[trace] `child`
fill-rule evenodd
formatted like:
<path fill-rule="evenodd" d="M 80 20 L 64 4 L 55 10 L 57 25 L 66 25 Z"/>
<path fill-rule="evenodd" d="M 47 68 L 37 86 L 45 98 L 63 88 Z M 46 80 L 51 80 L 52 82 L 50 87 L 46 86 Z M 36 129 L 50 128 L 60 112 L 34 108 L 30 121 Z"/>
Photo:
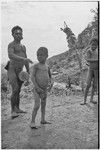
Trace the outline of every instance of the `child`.
<path fill-rule="evenodd" d="M 32 119 L 30 127 L 33 128 L 37 129 L 37 126 L 35 124 L 35 120 L 37 112 L 40 106 L 40 98 L 41 100 L 41 124 L 45 124 L 50 123 L 46 121 L 45 118 L 45 112 L 46 102 L 47 94 L 47 90 L 49 83 L 50 81 L 51 83 L 51 75 L 50 70 L 46 64 L 46 60 L 48 57 L 48 49 L 44 47 L 40 47 L 37 52 L 37 58 L 39 62 L 40 63 L 38 63 L 33 66 L 32 75 L 31 79 L 34 85 L 34 107 L 32 115 Z"/>
<path fill-rule="evenodd" d="M 90 102 L 92 102 L 94 104 L 98 103 L 94 101 L 93 100 L 94 93 L 98 88 L 98 39 L 94 38 L 90 41 L 91 49 L 91 50 L 89 49 L 87 53 L 87 61 L 89 65 L 88 76 L 87 81 L 87 85 L 85 90 L 84 101 L 85 102 L 81 103 L 81 105 L 85 105 L 86 103 L 87 96 L 89 91 L 90 85 L 91 87 L 91 83 L 92 81 L 92 86 L 91 95 Z"/>

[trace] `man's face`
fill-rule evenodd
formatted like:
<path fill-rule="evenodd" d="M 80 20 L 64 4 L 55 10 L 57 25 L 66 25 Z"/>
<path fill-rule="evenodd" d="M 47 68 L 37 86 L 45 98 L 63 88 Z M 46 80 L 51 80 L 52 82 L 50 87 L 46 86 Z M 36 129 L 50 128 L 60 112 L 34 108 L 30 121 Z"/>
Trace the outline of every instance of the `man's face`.
<path fill-rule="evenodd" d="M 97 43 L 95 42 L 91 44 L 91 48 L 92 50 L 96 50 L 97 46 Z"/>
<path fill-rule="evenodd" d="M 17 41 L 21 41 L 23 39 L 23 35 L 21 30 L 15 30 L 13 34 L 12 34 L 15 40 Z"/>

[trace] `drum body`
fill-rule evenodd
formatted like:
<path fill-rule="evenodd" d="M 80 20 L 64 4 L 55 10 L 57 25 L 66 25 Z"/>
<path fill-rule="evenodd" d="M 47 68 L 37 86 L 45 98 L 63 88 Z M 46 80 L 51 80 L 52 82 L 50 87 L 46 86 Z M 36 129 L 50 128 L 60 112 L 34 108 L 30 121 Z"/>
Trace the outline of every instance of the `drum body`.
<path fill-rule="evenodd" d="M 27 72 L 23 71 L 22 70 L 19 74 L 19 78 L 21 81 L 25 81 L 29 80 L 29 74 Z"/>

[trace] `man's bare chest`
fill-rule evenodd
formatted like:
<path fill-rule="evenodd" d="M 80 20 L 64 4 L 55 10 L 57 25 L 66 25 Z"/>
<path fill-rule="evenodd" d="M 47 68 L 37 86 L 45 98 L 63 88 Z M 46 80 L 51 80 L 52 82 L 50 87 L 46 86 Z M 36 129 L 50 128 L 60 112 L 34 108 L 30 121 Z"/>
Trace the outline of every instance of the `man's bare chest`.
<path fill-rule="evenodd" d="M 18 55 L 23 56 L 25 55 L 25 48 L 24 50 L 23 46 L 19 45 L 16 45 L 14 48 L 14 53 Z"/>

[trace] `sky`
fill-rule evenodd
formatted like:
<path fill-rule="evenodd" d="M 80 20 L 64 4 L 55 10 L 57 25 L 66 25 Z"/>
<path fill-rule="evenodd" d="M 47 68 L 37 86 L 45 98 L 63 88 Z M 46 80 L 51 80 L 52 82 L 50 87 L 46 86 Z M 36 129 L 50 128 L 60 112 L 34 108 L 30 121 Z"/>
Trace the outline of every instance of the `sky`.
<path fill-rule="evenodd" d="M 76 36 L 84 30 L 87 26 L 93 19 L 93 13 L 90 12 L 91 9 L 95 9 L 98 5 L 97 2 L 60 2 L 42 2 L 36 1 L 38 2 L 32 1 L 7 1 L 3 0 L 1 3 L 1 53 L 2 63 L 6 63 L 8 59 L 7 48 L 9 43 L 13 41 L 13 38 L 11 34 L 11 29 L 16 25 L 18 25 L 22 27 L 23 31 L 23 38 L 22 42 L 26 47 L 27 51 L 27 55 L 33 62 L 37 60 L 36 53 L 37 49 L 42 46 L 44 46 L 48 48 L 49 52 L 49 57 L 62 53 L 68 50 L 68 46 L 66 39 L 66 35 L 59 29 L 64 27 L 64 20 L 67 24 L 72 30 Z"/>

